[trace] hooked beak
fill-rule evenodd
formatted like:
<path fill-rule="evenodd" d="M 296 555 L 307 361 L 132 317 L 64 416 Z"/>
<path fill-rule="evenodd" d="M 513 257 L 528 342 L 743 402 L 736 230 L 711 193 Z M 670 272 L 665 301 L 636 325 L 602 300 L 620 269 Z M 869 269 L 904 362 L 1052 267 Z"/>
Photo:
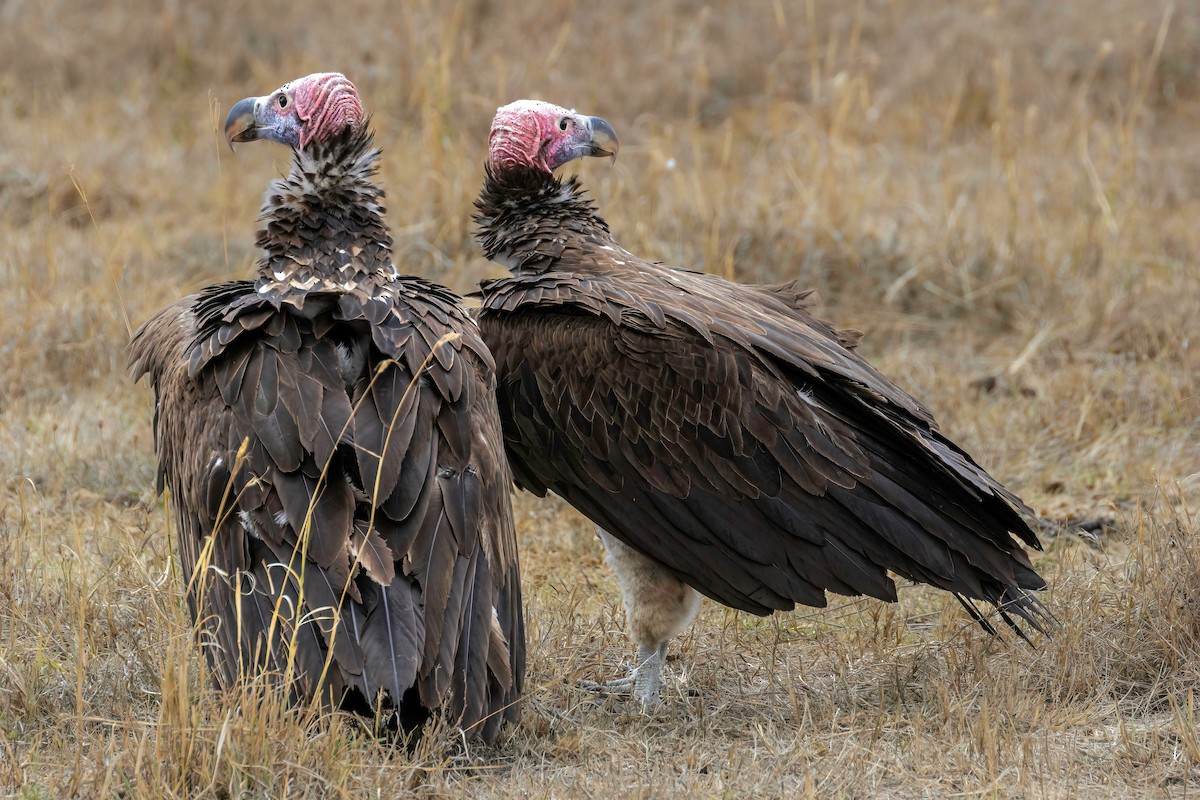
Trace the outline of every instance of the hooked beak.
<path fill-rule="evenodd" d="M 225 122 L 224 132 L 226 139 L 232 151 L 234 143 L 250 142 L 258 139 L 258 130 L 255 115 L 257 97 L 248 97 L 238 102 L 230 111 Z"/>
<path fill-rule="evenodd" d="M 616 133 L 610 124 L 602 118 L 596 117 L 587 117 L 588 125 L 591 134 L 590 143 L 590 152 L 586 155 L 599 157 L 604 156 L 611 156 L 614 163 L 619 149 L 619 144 Z"/>

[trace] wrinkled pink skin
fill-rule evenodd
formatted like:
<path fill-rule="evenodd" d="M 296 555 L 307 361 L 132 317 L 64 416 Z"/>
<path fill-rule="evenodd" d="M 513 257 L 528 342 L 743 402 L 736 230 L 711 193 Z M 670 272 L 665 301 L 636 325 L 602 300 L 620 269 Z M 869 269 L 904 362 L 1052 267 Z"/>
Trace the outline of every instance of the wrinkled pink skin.
<path fill-rule="evenodd" d="M 294 105 L 295 113 L 302 122 L 300 129 L 300 146 L 305 149 L 311 142 L 324 143 L 345 129 L 361 125 L 364 115 L 358 93 L 354 85 L 340 73 L 318 73 L 302 78 L 293 88 Z"/>
<path fill-rule="evenodd" d="M 588 118 L 573 111 L 540 100 L 519 100 L 497 109 L 489 137 L 489 159 L 495 167 L 503 169 L 519 166 L 528 167 L 550 173 L 567 162 L 589 154 L 591 135 Z"/>
<path fill-rule="evenodd" d="M 305 149 L 314 144 L 322 144 L 348 128 L 356 128 L 363 123 L 364 114 L 357 90 L 345 76 L 339 73 L 315 73 L 290 82 L 269 95 L 242 101 L 234 110 L 246 103 L 253 102 L 254 138 L 267 139 L 299 149 Z"/>

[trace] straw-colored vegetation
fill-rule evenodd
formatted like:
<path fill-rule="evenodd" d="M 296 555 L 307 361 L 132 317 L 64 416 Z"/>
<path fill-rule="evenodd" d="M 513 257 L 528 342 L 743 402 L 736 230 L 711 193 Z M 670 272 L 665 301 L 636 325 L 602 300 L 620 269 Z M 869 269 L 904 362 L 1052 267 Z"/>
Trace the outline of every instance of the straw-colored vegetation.
<path fill-rule="evenodd" d="M 643 2 L 342 2 L 120 3 L 11 0 L 0 5 L 0 790 L 21 797 L 386 797 L 402 793 L 502 797 L 822 796 L 1195 796 L 1199 791 L 1200 507 L 1200 16 L 1193 4 L 1138 0 L 970 2 Z M 165 506 L 155 495 L 149 393 L 123 376 L 128 332 L 160 306 L 211 281 L 252 273 L 256 211 L 266 180 L 287 165 L 282 148 L 254 144 L 231 156 L 215 130 L 230 103 L 311 71 L 344 70 L 374 110 L 400 263 L 462 291 L 497 271 L 478 257 L 469 218 L 493 108 L 519 96 L 538 96 L 606 117 L 622 135 L 621 161 L 578 166 L 619 237 L 630 250 L 749 281 L 801 280 L 820 289 L 824 314 L 867 332 L 867 356 L 933 407 L 947 431 L 1047 518 L 1110 517 L 1095 538 L 1048 530 L 1038 560 L 1061 631 L 1035 649 L 982 635 L 947 596 L 911 586 L 896 606 L 831 597 L 831 607 L 758 620 L 711 604 L 673 647 L 669 709 L 654 718 L 576 688 L 578 679 L 612 677 L 630 659 L 617 592 L 589 525 L 561 503 L 520 496 L 517 504 L 528 606 L 530 661 L 525 719 L 494 747 L 463 749 L 450 730 L 435 731 L 413 754 L 388 749 L 349 717 L 312 720 L 261 697 L 223 698 L 212 690 L 190 638 Z"/>

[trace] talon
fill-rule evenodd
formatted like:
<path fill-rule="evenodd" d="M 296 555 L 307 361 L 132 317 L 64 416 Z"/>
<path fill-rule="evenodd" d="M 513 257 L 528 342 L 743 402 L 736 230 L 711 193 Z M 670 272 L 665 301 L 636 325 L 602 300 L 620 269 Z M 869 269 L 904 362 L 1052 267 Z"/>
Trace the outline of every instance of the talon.
<path fill-rule="evenodd" d="M 633 692 L 635 678 L 632 674 L 626 677 L 615 679 L 606 683 L 602 683 L 590 680 L 581 680 L 576 683 L 582 689 L 603 695 L 630 696 Z"/>

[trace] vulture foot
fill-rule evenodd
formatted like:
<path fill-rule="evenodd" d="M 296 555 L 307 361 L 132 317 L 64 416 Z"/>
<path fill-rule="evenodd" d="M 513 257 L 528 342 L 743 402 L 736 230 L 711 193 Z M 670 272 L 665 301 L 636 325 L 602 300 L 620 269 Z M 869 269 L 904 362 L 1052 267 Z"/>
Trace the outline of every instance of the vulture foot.
<path fill-rule="evenodd" d="M 628 676 L 605 684 L 593 684 L 588 688 L 608 694 L 633 695 L 647 711 L 662 706 L 663 669 L 669 640 L 694 619 L 700 607 L 700 595 L 674 573 L 657 561 L 630 547 L 597 525 L 597 531 L 607 551 L 607 561 L 614 571 L 623 596 L 629 637 L 638 645 L 638 662 Z"/>
<path fill-rule="evenodd" d="M 628 676 L 603 683 L 588 681 L 581 681 L 582 688 L 604 695 L 631 696 L 638 700 L 645 711 L 654 711 L 662 706 L 661 694 L 663 685 L 663 666 L 668 642 L 664 641 L 654 650 L 639 647 L 638 666 L 632 668 Z"/>

